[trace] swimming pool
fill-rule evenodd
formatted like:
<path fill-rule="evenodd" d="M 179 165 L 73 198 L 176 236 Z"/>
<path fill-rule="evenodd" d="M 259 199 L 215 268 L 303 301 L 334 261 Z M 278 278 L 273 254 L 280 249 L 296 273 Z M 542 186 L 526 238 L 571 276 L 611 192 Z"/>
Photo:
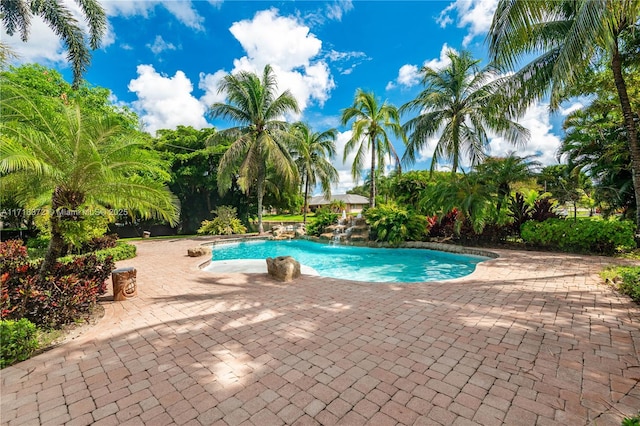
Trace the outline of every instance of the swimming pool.
<path fill-rule="evenodd" d="M 212 251 L 212 262 L 236 259 L 264 259 L 268 257 L 291 256 L 303 265 L 313 268 L 321 276 L 367 282 L 414 282 L 437 281 L 461 277 L 472 273 L 478 263 L 488 259 L 481 256 L 455 254 L 425 249 L 377 248 L 325 244 L 302 240 L 275 241 L 270 240 L 252 240 L 240 242 L 214 245 Z"/>

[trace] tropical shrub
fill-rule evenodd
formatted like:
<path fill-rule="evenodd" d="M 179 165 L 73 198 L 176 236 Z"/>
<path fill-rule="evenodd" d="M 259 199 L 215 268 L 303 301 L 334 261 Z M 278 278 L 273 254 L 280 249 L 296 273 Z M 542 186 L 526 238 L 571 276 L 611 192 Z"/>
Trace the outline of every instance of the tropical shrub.
<path fill-rule="evenodd" d="M 519 192 L 514 195 L 510 200 L 509 211 L 508 216 L 513 220 L 511 228 L 514 233 L 520 235 L 521 225 L 527 221 L 532 219 L 532 209 L 527 203 L 523 195 Z"/>
<path fill-rule="evenodd" d="M 534 203 L 533 208 L 531 212 L 531 219 L 535 221 L 542 222 L 548 220 L 546 219 L 558 218 L 558 215 L 555 213 L 553 203 L 550 198 L 547 197 L 538 199 Z"/>
<path fill-rule="evenodd" d="M 36 326 L 28 320 L 24 318 L 17 321 L 9 320 L 0 320 L 0 369 L 24 360 L 28 359 L 38 347 L 37 332 Z"/>
<path fill-rule="evenodd" d="M 408 240 L 414 241 L 424 239 L 426 235 L 428 223 L 426 217 L 419 215 L 412 211 L 405 209 L 393 204 L 382 204 L 380 206 L 368 209 L 364 215 L 370 227 L 370 235 L 372 240 L 383 242 L 388 242 L 395 245 Z"/>
<path fill-rule="evenodd" d="M 526 243 L 547 249 L 574 252 L 604 254 L 612 254 L 616 252 L 632 250 L 636 247 L 634 236 L 634 224 L 629 221 L 611 221 L 586 219 L 577 221 L 560 219 L 549 219 L 543 222 L 528 221 L 522 225 L 521 236 Z"/>
<path fill-rule="evenodd" d="M 117 234 L 109 234 L 95 237 L 88 241 L 83 244 L 81 249 L 81 253 L 85 253 L 94 252 L 99 250 L 103 250 L 116 247 L 118 238 Z"/>
<path fill-rule="evenodd" d="M 605 280 L 614 284 L 618 291 L 631 297 L 635 302 L 640 303 L 640 266 L 631 266 L 627 267 L 621 266 L 611 267 L 604 270 L 601 275 Z"/>
<path fill-rule="evenodd" d="M 439 216 L 435 215 L 427 218 L 428 228 L 428 236 L 431 238 L 451 238 L 459 234 L 461 224 L 464 217 L 456 208 L 444 215 Z"/>
<path fill-rule="evenodd" d="M 212 221 L 204 220 L 201 227 L 197 230 L 198 234 L 215 235 L 221 235 L 242 234 L 246 233 L 247 229 L 237 217 L 237 211 L 235 207 L 227 206 L 221 206 L 211 212 L 217 216 Z"/>
<path fill-rule="evenodd" d="M 79 319 L 91 313 L 97 302 L 97 298 L 106 292 L 106 281 L 114 268 L 113 258 L 108 255 L 103 261 L 92 255 L 79 256 L 67 263 L 56 263 L 50 272 L 43 277 L 39 273 L 42 260 L 30 262 L 20 240 L 6 242 L 0 242 L 0 284 L 1 288 L 0 305 L 0 319 L 17 319 L 25 318 L 42 328 L 56 328 Z"/>
<path fill-rule="evenodd" d="M 125 242 L 117 242 L 115 246 L 96 251 L 92 253 L 99 260 L 104 262 L 107 257 L 111 257 L 114 262 L 134 258 L 136 255 L 136 246 Z M 59 263 L 70 263 L 80 255 L 69 255 L 59 259 Z"/>
<path fill-rule="evenodd" d="M 328 208 L 320 208 L 316 210 L 314 219 L 307 225 L 307 234 L 314 236 L 320 236 L 324 232 L 325 228 L 329 226 L 337 223 L 338 219 L 338 214 L 333 212 Z"/>

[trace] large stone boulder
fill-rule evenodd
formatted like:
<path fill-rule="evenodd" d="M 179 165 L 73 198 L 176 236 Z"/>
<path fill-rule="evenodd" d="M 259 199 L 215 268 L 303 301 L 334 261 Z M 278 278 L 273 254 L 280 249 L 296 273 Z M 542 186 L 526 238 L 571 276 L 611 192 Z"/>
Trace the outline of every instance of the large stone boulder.
<path fill-rule="evenodd" d="M 295 228 L 295 236 L 298 237 L 305 236 L 306 234 L 306 228 L 304 224 L 302 224 Z"/>
<path fill-rule="evenodd" d="M 290 256 L 281 256 L 279 257 L 266 259 L 267 267 L 267 271 L 269 275 L 279 281 L 286 282 L 290 282 L 299 277 L 301 273 L 300 270 L 300 263 Z"/>
<path fill-rule="evenodd" d="M 199 257 L 204 255 L 208 255 L 211 253 L 211 249 L 207 247 L 204 247 L 200 246 L 202 247 L 189 248 L 187 251 L 188 256 L 191 257 Z"/>

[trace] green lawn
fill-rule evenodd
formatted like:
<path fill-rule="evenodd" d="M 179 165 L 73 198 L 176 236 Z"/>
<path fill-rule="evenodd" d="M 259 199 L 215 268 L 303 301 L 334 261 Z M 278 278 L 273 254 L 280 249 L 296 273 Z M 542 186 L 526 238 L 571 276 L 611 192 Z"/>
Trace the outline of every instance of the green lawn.
<path fill-rule="evenodd" d="M 303 217 L 302 213 L 297 215 L 263 215 L 263 221 L 272 222 L 303 222 Z M 313 218 L 314 214 L 312 213 L 307 214 L 307 219 Z"/>

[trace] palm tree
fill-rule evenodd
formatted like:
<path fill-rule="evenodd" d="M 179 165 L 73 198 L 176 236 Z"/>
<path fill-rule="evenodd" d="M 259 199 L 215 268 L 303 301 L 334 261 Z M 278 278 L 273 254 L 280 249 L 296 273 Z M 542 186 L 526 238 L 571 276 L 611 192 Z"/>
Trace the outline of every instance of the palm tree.
<path fill-rule="evenodd" d="M 536 161 L 531 161 L 532 156 L 527 156 L 523 157 L 517 156 L 514 152 L 510 152 L 506 157 L 487 157 L 484 162 L 476 166 L 475 171 L 496 191 L 497 195 L 496 209 L 499 214 L 506 198 L 510 196 L 513 183 L 521 182 L 533 177 L 533 169 L 540 166 L 540 163 Z"/>
<path fill-rule="evenodd" d="M 349 121 L 354 120 L 352 127 L 352 138 L 345 144 L 343 161 L 345 161 L 349 154 L 357 148 L 356 156 L 352 165 L 352 175 L 357 181 L 361 176 L 365 155 L 369 150 L 371 157 L 371 163 L 370 176 L 375 176 L 376 167 L 384 168 L 386 155 L 391 156 L 395 160 L 397 167 L 400 167 L 399 157 L 389 137 L 388 131 L 405 142 L 405 137 L 399 121 L 399 114 L 397 108 L 385 101 L 380 105 L 373 93 L 364 92 L 361 88 L 356 93 L 353 105 L 342 111 L 342 124 L 347 125 Z M 371 180 L 369 202 L 370 207 L 375 207 L 375 198 L 376 192 L 375 179 Z"/>
<path fill-rule="evenodd" d="M 416 98 L 401 107 L 400 112 L 418 111 L 418 115 L 405 123 L 404 128 L 409 136 L 409 141 L 403 158 L 405 162 L 412 163 L 421 149 L 426 147 L 430 139 L 440 134 L 431 162 L 431 171 L 435 170 L 436 165 L 443 156 L 452 161 L 452 173 L 457 172 L 462 156 L 470 159 L 472 166 L 479 163 L 486 157 L 485 150 L 489 142 L 487 131 L 492 131 L 514 145 L 523 145 L 530 135 L 525 128 L 507 118 L 503 113 L 501 103 L 496 94 L 505 78 L 499 78 L 493 68 L 478 69 L 479 60 L 474 60 L 469 52 L 464 51 L 459 54 L 452 50 L 448 54 L 451 64 L 442 69 L 435 69 L 425 66 L 420 70 L 423 75 L 422 84 L 426 87 Z"/>
<path fill-rule="evenodd" d="M 640 230 L 640 143 L 638 139 L 637 112 L 633 111 L 628 93 L 622 54 L 624 34 L 637 29 L 640 13 L 640 0 L 548 0 L 531 2 L 526 0 L 500 0 L 495 13 L 489 34 L 490 54 L 497 63 L 513 69 L 519 61 L 536 53 L 541 54 L 523 67 L 511 78 L 511 93 L 522 101 L 514 104 L 513 114 L 520 112 L 532 102 L 551 92 L 551 108 L 557 108 L 567 91 L 589 67 L 594 58 L 601 56 L 608 57 L 625 123 L 631 156 L 636 204 L 636 225 Z"/>
<path fill-rule="evenodd" d="M 64 231 L 72 220 L 81 220 L 88 214 L 107 214 L 115 209 L 148 218 L 156 217 L 176 224 L 179 211 L 178 201 L 164 184 L 169 178 L 158 159 L 151 151 L 143 149 L 148 143 L 143 134 L 125 127 L 112 116 L 94 112 L 78 104 L 65 105 L 58 99 L 34 98 L 18 89 L 5 84 L 2 88 L 3 96 L 3 112 L 0 124 L 0 174 L 3 182 L 19 182 L 22 205 L 36 205 L 49 213 L 51 239 L 41 270 L 43 275 L 50 271 L 64 246 Z"/>
<path fill-rule="evenodd" d="M 326 198 L 330 200 L 331 194 L 331 184 L 337 182 L 339 178 L 337 170 L 335 168 L 327 158 L 332 158 L 335 154 L 335 141 L 337 134 L 337 130 L 332 128 L 323 132 L 313 132 L 306 123 L 299 122 L 294 124 L 292 129 L 294 138 L 296 142 L 296 163 L 303 182 L 304 190 L 303 222 L 306 223 L 309 191 L 311 187 L 315 187 L 319 183 Z"/>
<path fill-rule="evenodd" d="M 223 195 L 231 186 L 233 178 L 237 176 L 238 185 L 246 194 L 254 184 L 257 192 L 258 224 L 259 232 L 264 233 L 262 218 L 262 206 L 267 168 L 272 167 L 288 183 L 297 180 L 297 170 L 288 145 L 291 139 L 288 133 L 288 124 L 282 119 L 285 114 L 299 112 L 297 101 L 288 90 L 277 96 L 277 81 L 270 65 L 266 65 L 261 77 L 253 73 L 242 71 L 234 75 L 227 75 L 219 84 L 218 91 L 226 93 L 227 103 L 214 103 L 210 108 L 209 113 L 211 117 L 219 117 L 238 122 L 238 126 L 226 130 L 220 133 L 231 135 L 234 141 L 221 159 L 218 170 L 219 191 Z"/>
<path fill-rule="evenodd" d="M 89 49 L 96 50 L 98 47 L 107 27 L 106 12 L 97 0 L 75 0 L 84 15 L 89 28 L 89 47 L 86 46 L 85 33 L 68 7 L 62 1 L 22 0 L 5 0 L 0 2 L 0 16 L 8 35 L 12 35 L 16 32 L 20 33 L 21 38 L 25 43 L 28 39 L 32 16 L 40 16 L 44 21 L 63 42 L 68 52 L 67 58 L 72 63 L 73 73 L 73 83 L 74 89 L 78 87 L 89 64 L 91 56 Z"/>

